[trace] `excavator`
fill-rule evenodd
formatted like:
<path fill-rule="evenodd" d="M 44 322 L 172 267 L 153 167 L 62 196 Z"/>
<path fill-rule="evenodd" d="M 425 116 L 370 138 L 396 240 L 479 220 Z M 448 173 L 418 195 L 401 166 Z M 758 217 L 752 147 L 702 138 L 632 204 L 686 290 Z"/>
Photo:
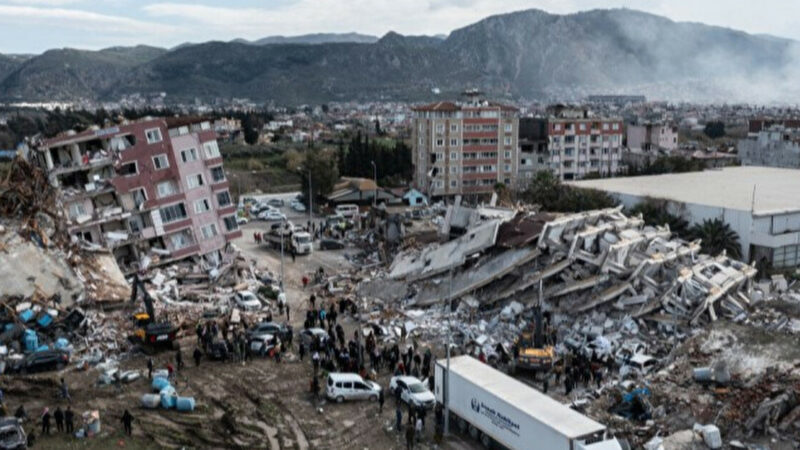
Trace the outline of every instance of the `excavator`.
<path fill-rule="evenodd" d="M 536 304 L 533 306 L 534 318 L 533 324 L 525 328 L 520 334 L 515 343 L 518 349 L 518 355 L 514 362 L 514 370 L 521 369 L 546 372 L 551 370 L 553 366 L 555 358 L 555 352 L 554 347 L 545 343 L 544 327 L 542 313 L 542 283 L 540 280 L 539 289 L 539 296 Z"/>
<path fill-rule="evenodd" d="M 145 288 L 144 284 L 137 274 L 134 277 L 131 298 L 131 303 L 137 302 L 138 296 L 138 292 L 141 291 L 145 307 L 145 312 L 139 312 L 134 314 L 132 318 L 135 328 L 133 334 L 128 338 L 132 343 L 139 344 L 145 353 L 152 354 L 161 350 L 172 350 L 176 348 L 176 341 L 177 329 L 171 322 L 156 322 L 155 313 L 153 306 L 153 299 Z"/>

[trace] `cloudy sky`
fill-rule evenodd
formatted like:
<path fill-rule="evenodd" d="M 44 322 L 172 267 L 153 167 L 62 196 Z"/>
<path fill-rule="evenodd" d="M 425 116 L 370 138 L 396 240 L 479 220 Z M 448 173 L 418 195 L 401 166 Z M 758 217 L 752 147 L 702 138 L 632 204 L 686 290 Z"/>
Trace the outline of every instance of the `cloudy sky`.
<path fill-rule="evenodd" d="M 66 47 L 96 49 L 118 45 L 145 44 L 170 47 L 186 42 L 198 42 L 239 38 L 255 39 L 271 35 L 294 35 L 317 32 L 357 32 L 381 36 L 391 30 L 404 34 L 445 34 L 490 15 L 531 8 L 537 8 L 560 14 L 596 8 L 629 7 L 665 16 L 674 20 L 700 22 L 739 29 L 753 33 L 764 33 L 800 40 L 800 1 L 788 0 L 444 0 L 234 0 L 220 1 L 198 0 L 189 1 L 117 0 L 0 0 L 0 53 L 37 53 L 50 48 Z"/>

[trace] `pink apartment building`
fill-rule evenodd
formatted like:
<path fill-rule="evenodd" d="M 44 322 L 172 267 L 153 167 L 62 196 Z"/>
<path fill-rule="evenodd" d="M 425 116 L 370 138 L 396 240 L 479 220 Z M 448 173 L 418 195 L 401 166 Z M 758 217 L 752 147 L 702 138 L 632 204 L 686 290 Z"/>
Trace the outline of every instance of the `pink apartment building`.
<path fill-rule="evenodd" d="M 229 191 L 229 183 L 225 176 L 215 133 L 209 121 L 201 118 L 149 118 L 102 129 L 97 127 L 78 133 L 71 131 L 45 141 L 38 146 L 35 155 L 37 162 L 47 170 L 51 183 L 59 189 L 65 212 L 69 220 L 69 231 L 75 238 L 111 249 L 124 273 L 136 272 L 147 260 L 152 265 L 162 265 L 192 257 L 201 258 L 212 265 L 219 262 L 222 250 L 227 243 L 241 235 L 236 219 L 236 208 Z"/>

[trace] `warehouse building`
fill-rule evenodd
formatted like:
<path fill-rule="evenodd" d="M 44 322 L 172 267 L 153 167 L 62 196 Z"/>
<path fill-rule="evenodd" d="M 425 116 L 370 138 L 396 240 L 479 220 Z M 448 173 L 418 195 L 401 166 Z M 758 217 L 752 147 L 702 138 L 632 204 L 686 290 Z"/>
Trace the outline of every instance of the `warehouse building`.
<path fill-rule="evenodd" d="M 665 200 L 670 213 L 680 215 L 691 224 L 701 223 L 706 219 L 722 219 L 739 235 L 742 248 L 742 256 L 745 261 L 766 261 L 778 268 L 800 266 L 800 178 L 800 170 L 765 167 L 728 167 L 718 170 L 649 176 L 614 178 L 568 182 L 572 186 L 605 191 L 628 208 L 648 199 Z"/>

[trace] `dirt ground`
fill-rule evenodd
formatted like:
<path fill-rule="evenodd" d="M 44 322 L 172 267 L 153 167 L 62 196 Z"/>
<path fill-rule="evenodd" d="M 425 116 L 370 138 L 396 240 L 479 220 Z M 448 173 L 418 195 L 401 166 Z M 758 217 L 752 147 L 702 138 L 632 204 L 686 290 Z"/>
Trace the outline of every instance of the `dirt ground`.
<path fill-rule="evenodd" d="M 26 431 L 36 433 L 35 448 L 56 449 L 161 448 L 364 449 L 405 449 L 404 439 L 393 429 L 395 413 L 394 398 L 387 394 L 382 414 L 375 402 L 330 403 L 324 400 L 316 403 L 308 391 L 312 370 L 308 357 L 301 363 L 292 352 L 279 364 L 272 360 L 256 359 L 245 364 L 202 361 L 198 368 L 190 358 L 196 341 L 194 336 L 185 336 L 180 341 L 186 367 L 178 373 L 175 385 L 179 395 L 195 397 L 197 404 L 195 412 L 185 413 L 164 409 L 148 410 L 139 407 L 141 395 L 151 392 L 146 370 L 146 355 L 136 354 L 121 362 L 122 369 L 139 369 L 143 375 L 141 379 L 121 387 L 96 385 L 99 372 L 93 369 L 83 372 L 71 367 L 59 373 L 53 372 L 24 377 L 4 377 L 2 385 L 9 414 L 23 402 L 30 418 L 25 424 Z M 316 251 L 310 256 L 298 256 L 294 262 L 289 254 L 284 257 L 284 269 L 288 301 L 291 307 L 291 324 L 300 330 L 310 293 L 302 288 L 302 274 L 314 272 L 321 264 L 329 273 L 346 270 L 349 266 L 343 251 Z M 53 412 L 57 406 L 65 407 L 66 403 L 58 398 L 59 377 L 66 379 L 70 389 L 72 409 L 78 413 L 95 409 L 101 412 L 102 430 L 98 436 L 88 439 L 79 439 L 56 433 L 53 422 L 50 436 L 42 436 L 39 418 L 45 405 Z M 260 267 L 268 268 L 277 276 L 280 272 L 280 254 L 253 243 L 252 232 L 263 225 L 256 223 L 245 226 L 244 235 L 236 244 L 246 255 L 254 258 Z M 134 416 L 133 437 L 123 435 L 120 419 L 126 407 Z M 444 447 L 458 449 L 477 448 L 471 441 L 454 436 Z M 431 414 L 426 425 L 426 436 L 417 448 L 432 448 L 433 427 Z M 162 353 L 154 357 L 156 369 L 174 361 L 174 353 Z M 345 316 L 342 323 L 349 334 L 357 327 L 352 318 Z M 389 372 L 382 372 L 378 380 L 388 388 Z"/>

